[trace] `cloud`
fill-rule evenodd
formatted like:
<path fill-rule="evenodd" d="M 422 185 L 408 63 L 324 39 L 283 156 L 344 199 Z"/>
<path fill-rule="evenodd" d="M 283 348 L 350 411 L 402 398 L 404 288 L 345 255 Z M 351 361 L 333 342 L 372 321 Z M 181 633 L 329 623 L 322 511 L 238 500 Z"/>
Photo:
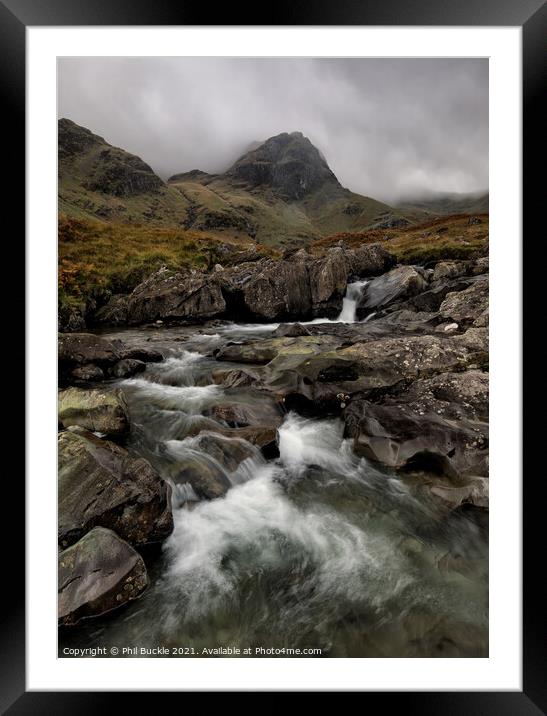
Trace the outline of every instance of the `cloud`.
<path fill-rule="evenodd" d="M 140 156 L 163 177 L 196 168 L 211 172 L 224 171 L 251 143 L 285 131 L 302 131 L 320 150 L 343 185 L 359 193 L 388 201 L 440 191 L 467 192 L 484 190 L 488 185 L 488 59 L 347 59 L 269 58 L 163 58 L 61 58 L 58 65 L 58 112 L 104 137 L 108 142 Z"/>

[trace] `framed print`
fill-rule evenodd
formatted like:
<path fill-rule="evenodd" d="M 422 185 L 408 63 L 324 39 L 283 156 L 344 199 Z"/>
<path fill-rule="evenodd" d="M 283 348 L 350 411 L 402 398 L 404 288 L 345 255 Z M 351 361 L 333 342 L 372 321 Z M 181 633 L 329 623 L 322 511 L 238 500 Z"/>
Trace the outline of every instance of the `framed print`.
<path fill-rule="evenodd" d="M 127 4 L 2 2 L 2 88 L 9 125 L 6 154 L 15 176 L 8 205 L 22 214 L 23 148 L 26 159 L 26 244 L 9 241 L 17 261 L 26 266 L 26 367 L 26 485 L 13 486 L 9 504 L 25 506 L 25 555 L 11 528 L 5 539 L 14 562 L 2 632 L 3 708 L 9 713 L 96 712 L 122 692 L 187 691 L 358 691 L 368 700 L 389 699 L 416 713 L 534 714 L 545 711 L 545 641 L 538 626 L 541 606 L 532 550 L 539 541 L 539 481 L 524 480 L 522 422 L 522 287 L 535 284 L 521 247 L 541 203 L 532 174 L 541 158 L 526 147 L 541 146 L 538 111 L 546 8 L 532 1 L 506 8 L 470 3 L 448 8 L 388 4 L 306 10 L 277 4 L 269 23 L 240 24 L 238 13 L 204 24 L 201 9 L 163 5 L 132 8 Z"/>

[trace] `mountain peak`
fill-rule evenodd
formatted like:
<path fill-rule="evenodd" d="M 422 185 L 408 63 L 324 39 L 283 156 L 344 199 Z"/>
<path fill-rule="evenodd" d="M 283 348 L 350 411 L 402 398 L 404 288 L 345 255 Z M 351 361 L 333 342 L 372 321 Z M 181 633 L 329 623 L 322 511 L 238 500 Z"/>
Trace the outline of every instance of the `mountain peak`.
<path fill-rule="evenodd" d="M 302 132 L 295 131 L 290 133 L 285 132 L 272 137 L 240 157 L 228 171 L 227 176 L 239 180 L 252 187 L 267 185 L 276 191 L 281 197 L 291 200 L 299 200 L 326 183 L 341 186 L 320 152 Z"/>

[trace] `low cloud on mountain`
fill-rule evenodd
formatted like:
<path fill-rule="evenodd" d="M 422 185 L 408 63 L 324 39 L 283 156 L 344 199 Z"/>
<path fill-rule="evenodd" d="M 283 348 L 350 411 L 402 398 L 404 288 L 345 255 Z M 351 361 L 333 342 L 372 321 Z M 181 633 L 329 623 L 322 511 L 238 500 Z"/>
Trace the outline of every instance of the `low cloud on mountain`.
<path fill-rule="evenodd" d="M 356 192 L 390 202 L 440 191 L 471 192 L 488 189 L 488 60 L 482 59 L 300 59 L 240 58 L 64 58 L 59 61 L 58 117 L 67 117 L 144 159 L 163 177 L 196 168 L 211 172 L 222 172 L 253 143 L 285 131 L 302 131 L 319 148 L 342 184 Z"/>

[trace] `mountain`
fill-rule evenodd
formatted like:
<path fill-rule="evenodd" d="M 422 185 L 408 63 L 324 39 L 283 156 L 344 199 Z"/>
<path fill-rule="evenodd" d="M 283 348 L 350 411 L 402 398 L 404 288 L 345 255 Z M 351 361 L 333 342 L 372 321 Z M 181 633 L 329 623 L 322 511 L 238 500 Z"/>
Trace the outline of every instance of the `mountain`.
<path fill-rule="evenodd" d="M 453 193 L 441 192 L 426 196 L 408 198 L 397 204 L 397 207 L 404 212 L 410 213 L 415 210 L 437 216 L 459 214 L 480 214 L 489 212 L 489 192 L 462 193 Z"/>
<path fill-rule="evenodd" d="M 280 134 L 265 141 L 243 155 L 223 174 L 211 175 L 196 170 L 171 177 L 167 184 L 178 189 L 187 201 L 193 205 L 194 228 L 210 229 L 221 225 L 246 232 L 264 244 L 286 244 L 303 243 L 337 231 L 360 231 L 373 226 L 403 225 L 406 221 L 405 214 L 381 202 L 352 192 L 342 186 L 317 148 L 299 132 Z"/>
<path fill-rule="evenodd" d="M 142 159 L 110 144 L 103 138 L 67 119 L 60 119 L 58 126 L 59 182 L 59 213 L 80 219 L 98 219 L 109 222 L 180 228 L 238 240 L 252 240 L 273 246 L 295 246 L 338 232 L 362 231 L 367 228 L 401 226 L 408 223 L 406 211 L 352 192 L 341 185 L 316 147 L 301 132 L 283 133 L 260 143 L 254 143 L 225 173 L 213 175 L 197 169 L 172 176 L 166 184 Z M 415 219 L 421 212 L 414 209 L 408 215 Z"/>
<path fill-rule="evenodd" d="M 92 218 L 125 223 L 149 223 L 161 226 L 181 226 L 188 210 L 188 204 L 180 193 L 170 187 L 140 158 L 121 149 L 112 146 L 101 137 L 67 119 L 61 119 L 58 123 L 58 189 L 59 213 L 78 218 Z"/>

